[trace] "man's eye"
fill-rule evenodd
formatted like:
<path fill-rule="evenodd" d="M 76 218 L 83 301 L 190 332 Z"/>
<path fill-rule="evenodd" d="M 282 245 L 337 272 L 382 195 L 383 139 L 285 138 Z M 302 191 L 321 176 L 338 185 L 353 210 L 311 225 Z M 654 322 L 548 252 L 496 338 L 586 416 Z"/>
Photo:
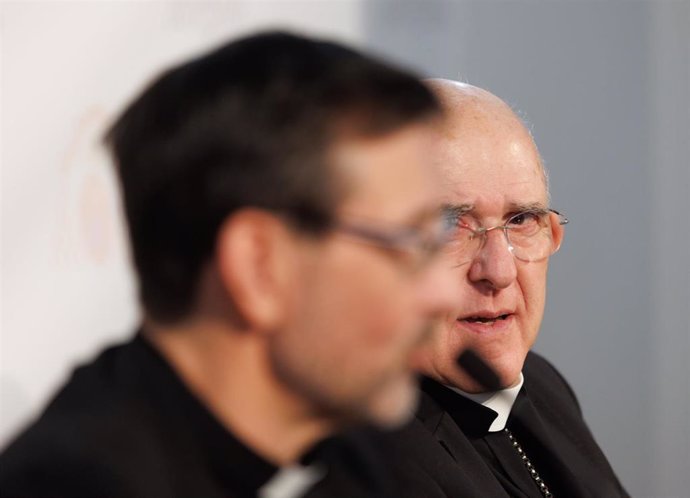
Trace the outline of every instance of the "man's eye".
<path fill-rule="evenodd" d="M 535 212 L 523 212 L 525 213 L 520 213 L 510 218 L 508 222 L 508 226 L 512 227 L 516 227 L 520 226 L 524 227 L 527 226 L 538 225 L 542 217 L 541 213 Z"/>
<path fill-rule="evenodd" d="M 461 216 L 457 218 L 455 225 L 456 229 L 462 229 L 475 230 L 476 223 L 472 219 L 471 217 L 467 216 Z"/>

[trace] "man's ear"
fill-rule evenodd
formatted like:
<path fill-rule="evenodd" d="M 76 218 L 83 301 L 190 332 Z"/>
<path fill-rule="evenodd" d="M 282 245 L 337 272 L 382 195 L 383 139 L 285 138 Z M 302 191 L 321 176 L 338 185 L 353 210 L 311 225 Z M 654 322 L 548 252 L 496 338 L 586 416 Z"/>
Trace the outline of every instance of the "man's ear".
<path fill-rule="evenodd" d="M 247 208 L 231 214 L 223 223 L 218 233 L 216 251 L 216 259 L 220 280 L 226 293 L 242 318 L 252 329 L 260 331 L 271 331 L 279 328 L 289 313 L 291 296 L 290 285 L 294 285 L 293 274 L 297 263 L 295 258 L 297 251 L 294 238 L 285 223 L 273 214 L 259 209 Z"/>
<path fill-rule="evenodd" d="M 554 213 L 550 213 L 551 218 L 552 236 L 553 246 L 554 244 L 553 254 L 559 250 L 563 240 L 564 234 L 564 226 L 560 224 L 560 221 L 558 215 Z"/>

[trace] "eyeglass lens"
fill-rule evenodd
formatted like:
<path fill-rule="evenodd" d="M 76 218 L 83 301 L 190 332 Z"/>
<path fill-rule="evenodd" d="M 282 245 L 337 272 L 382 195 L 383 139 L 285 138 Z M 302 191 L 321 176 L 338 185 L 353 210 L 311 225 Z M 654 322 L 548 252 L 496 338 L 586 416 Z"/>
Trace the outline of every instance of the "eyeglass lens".
<path fill-rule="evenodd" d="M 471 221 L 462 217 L 458 220 L 454 234 L 448 246 L 450 252 L 463 263 L 471 261 L 481 249 L 490 231 L 499 229 L 503 231 L 508 243 L 509 249 L 517 259 L 527 262 L 539 261 L 551 255 L 554 249 L 553 244 L 551 226 L 551 213 L 547 211 L 522 212 L 512 217 L 503 225 L 487 228 L 472 225 Z"/>

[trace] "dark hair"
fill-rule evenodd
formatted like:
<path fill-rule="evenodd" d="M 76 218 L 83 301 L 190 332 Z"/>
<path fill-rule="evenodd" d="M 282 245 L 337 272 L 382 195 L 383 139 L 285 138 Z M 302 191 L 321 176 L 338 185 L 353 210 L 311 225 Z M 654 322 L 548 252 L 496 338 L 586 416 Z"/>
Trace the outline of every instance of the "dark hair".
<path fill-rule="evenodd" d="M 435 98 L 413 75 L 390 67 L 338 44 L 273 31 L 241 39 L 165 72 L 128 107 L 105 136 L 119 173 L 135 266 L 139 276 L 141 298 L 146 311 L 158 321 L 172 322 L 190 313 L 202 265 L 211 259 L 220 223 L 232 212 L 247 205 L 295 214 L 297 219 L 306 220 L 301 227 L 317 234 L 327 228 L 330 217 L 343 195 L 341 183 L 325 163 L 329 146 L 347 133 L 365 136 L 382 135 L 425 118 L 439 110 Z"/>

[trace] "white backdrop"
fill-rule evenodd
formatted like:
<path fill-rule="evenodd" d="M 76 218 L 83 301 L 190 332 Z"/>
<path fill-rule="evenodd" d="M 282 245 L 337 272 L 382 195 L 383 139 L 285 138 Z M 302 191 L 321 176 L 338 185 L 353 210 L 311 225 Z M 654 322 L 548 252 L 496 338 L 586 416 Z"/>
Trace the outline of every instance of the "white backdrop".
<path fill-rule="evenodd" d="M 100 140 L 109 122 L 150 78 L 167 65 L 252 29 L 276 27 L 296 29 L 352 42 L 360 39 L 359 2 L 280 2 L 209 3 L 173 2 L 45 2 L 0 4 L 1 39 L 2 201 L 2 325 L 0 348 L 0 446 L 46 402 L 50 393 L 63 382 L 76 363 L 87 360 L 104 345 L 132 333 L 138 318 L 136 295 L 114 177 Z"/>

